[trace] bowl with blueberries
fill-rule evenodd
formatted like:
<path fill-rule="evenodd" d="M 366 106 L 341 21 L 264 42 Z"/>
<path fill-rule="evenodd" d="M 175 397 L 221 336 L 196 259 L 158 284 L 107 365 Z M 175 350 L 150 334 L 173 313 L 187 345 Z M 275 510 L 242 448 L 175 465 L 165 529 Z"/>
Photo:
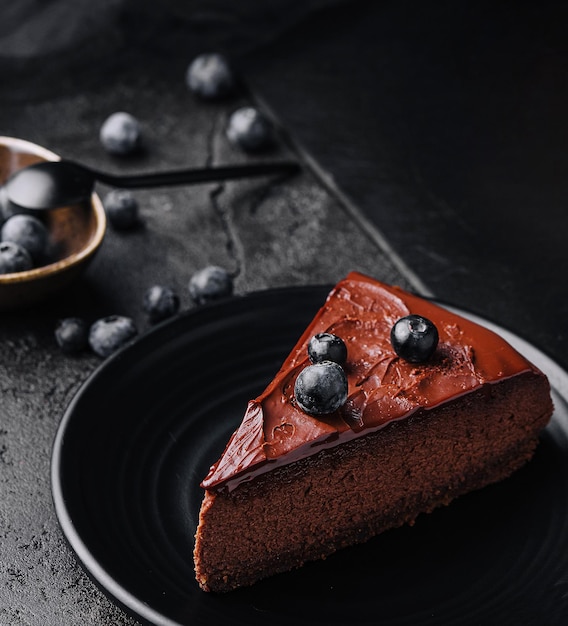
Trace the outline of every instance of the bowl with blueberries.
<path fill-rule="evenodd" d="M 34 305 L 66 287 L 81 275 L 100 247 L 106 228 L 106 215 L 101 201 L 95 193 L 86 201 L 45 211 L 21 208 L 9 200 L 3 190 L 3 185 L 14 172 L 40 161 L 56 161 L 60 158 L 52 152 L 38 145 L 25 140 L 9 137 L 0 137 L 0 312 L 16 310 Z"/>

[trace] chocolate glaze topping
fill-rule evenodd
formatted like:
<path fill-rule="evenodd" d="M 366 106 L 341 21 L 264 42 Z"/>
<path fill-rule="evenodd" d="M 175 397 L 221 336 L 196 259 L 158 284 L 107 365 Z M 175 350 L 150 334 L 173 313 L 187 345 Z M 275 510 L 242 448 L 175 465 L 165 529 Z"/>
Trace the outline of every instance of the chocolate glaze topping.
<path fill-rule="evenodd" d="M 259 397 L 249 402 L 243 422 L 230 440 L 224 452 L 202 483 L 202 487 L 214 490 L 233 489 L 241 483 L 278 466 L 315 454 L 321 450 L 380 429 L 390 422 L 408 417 L 419 408 L 432 408 L 477 388 L 524 372 L 538 370 L 498 335 L 435 304 L 397 288 L 385 285 L 354 271 L 337 284 L 270 384 Z M 318 332 L 328 332 L 340 336 L 347 345 L 348 357 L 345 366 L 349 387 L 348 399 L 345 405 L 333 414 L 316 417 L 304 413 L 296 404 L 294 398 L 294 382 L 299 371 L 309 364 L 307 346 L 311 337 Z M 429 318 L 438 328 L 439 341 L 436 351 L 428 363 L 410 364 L 396 355 L 390 343 L 390 331 L 397 319 L 412 313 Z"/>

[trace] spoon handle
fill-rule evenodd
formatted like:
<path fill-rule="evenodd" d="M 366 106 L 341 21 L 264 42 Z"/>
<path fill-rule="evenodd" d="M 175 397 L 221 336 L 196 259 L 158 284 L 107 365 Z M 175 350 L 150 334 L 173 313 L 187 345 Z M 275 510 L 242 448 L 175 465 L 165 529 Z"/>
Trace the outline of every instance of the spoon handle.
<path fill-rule="evenodd" d="M 112 175 L 92 170 L 89 170 L 98 181 L 117 187 L 132 188 L 144 188 L 219 181 L 277 174 L 288 175 L 296 173 L 300 170 L 300 165 L 294 162 L 283 161 L 279 162 L 210 167 L 178 170 L 156 173 L 129 175 Z"/>

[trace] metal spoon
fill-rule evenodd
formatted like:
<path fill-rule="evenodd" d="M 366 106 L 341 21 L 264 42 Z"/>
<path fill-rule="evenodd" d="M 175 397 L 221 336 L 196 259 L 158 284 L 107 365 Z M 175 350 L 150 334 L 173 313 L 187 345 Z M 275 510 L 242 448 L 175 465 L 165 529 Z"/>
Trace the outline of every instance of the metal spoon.
<path fill-rule="evenodd" d="M 88 200 L 92 193 L 96 181 L 120 188 L 144 188 L 190 184 L 263 176 L 275 174 L 291 174 L 299 171 L 300 167 L 296 162 L 279 162 L 224 166 L 190 169 L 148 174 L 126 175 L 113 175 L 101 172 L 68 160 L 40 162 L 23 168 L 12 174 L 3 187 L 4 198 L 23 209 L 44 210 L 69 205 Z"/>

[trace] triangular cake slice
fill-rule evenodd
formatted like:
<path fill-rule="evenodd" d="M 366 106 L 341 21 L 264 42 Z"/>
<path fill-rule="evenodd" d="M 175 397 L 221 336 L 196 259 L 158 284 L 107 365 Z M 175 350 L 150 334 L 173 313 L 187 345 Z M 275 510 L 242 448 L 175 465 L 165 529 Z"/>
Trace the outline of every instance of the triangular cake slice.
<path fill-rule="evenodd" d="M 336 285 L 272 381 L 260 396 L 250 401 L 242 423 L 202 483 L 205 492 L 197 530 L 194 557 L 197 582 L 204 591 L 226 592 L 326 556 L 341 548 L 365 541 L 388 529 L 413 522 L 418 515 L 447 504 L 460 495 L 504 479 L 530 459 L 553 410 L 549 382 L 544 374 L 495 333 L 420 297 L 353 272 Z M 321 332 L 341 338 L 347 349 L 347 360 L 340 365 L 347 380 L 347 398 L 333 413 L 309 414 L 295 395 L 295 381 L 303 370 L 311 365 L 308 355 L 309 340 Z M 434 352 L 419 363 L 399 355 L 390 334 L 398 320 L 414 314 L 430 320 L 438 333 Z"/>

